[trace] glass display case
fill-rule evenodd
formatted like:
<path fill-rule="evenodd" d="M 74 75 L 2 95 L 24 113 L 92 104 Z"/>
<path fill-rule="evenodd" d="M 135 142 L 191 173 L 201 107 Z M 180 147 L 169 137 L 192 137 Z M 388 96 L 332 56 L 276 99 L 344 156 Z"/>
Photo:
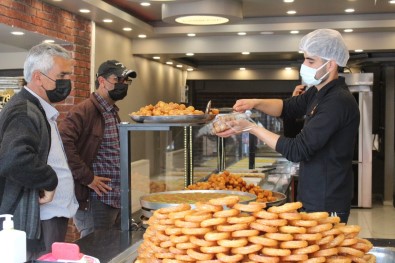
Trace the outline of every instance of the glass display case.
<path fill-rule="evenodd" d="M 264 146 L 261 142 L 251 139 L 251 135 L 244 133 L 226 138 L 222 138 L 205 133 L 204 124 L 166 123 L 123 123 L 119 125 L 121 152 L 121 230 L 130 230 L 133 214 L 141 215 L 140 197 L 148 194 L 157 192 L 182 190 L 189 185 L 197 182 L 206 180 L 211 174 L 226 170 L 237 173 L 241 171 L 246 172 L 252 168 L 259 172 L 275 170 L 279 162 L 286 160 L 280 156 L 273 155 L 267 156 L 259 154 Z M 256 183 L 269 190 L 284 192 L 287 185 L 284 179 L 275 181 L 275 187 L 270 189 L 274 179 L 268 174 L 263 179 Z M 247 135 L 249 139 L 245 140 Z"/>
<path fill-rule="evenodd" d="M 190 184 L 202 180 L 214 172 L 221 170 L 224 162 L 234 163 L 237 159 L 239 146 L 234 138 L 223 139 L 213 135 L 203 134 L 199 132 L 205 124 L 165 123 L 123 123 L 119 125 L 121 152 L 121 230 L 130 230 L 131 214 L 141 209 L 139 200 L 141 196 L 156 192 L 181 190 Z"/>

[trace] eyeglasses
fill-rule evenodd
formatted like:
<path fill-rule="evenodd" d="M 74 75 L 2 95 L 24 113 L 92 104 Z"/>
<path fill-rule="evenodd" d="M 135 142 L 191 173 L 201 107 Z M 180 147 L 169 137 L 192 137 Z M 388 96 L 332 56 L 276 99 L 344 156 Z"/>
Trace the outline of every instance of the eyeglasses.
<path fill-rule="evenodd" d="M 40 72 L 40 73 L 49 79 L 55 82 L 57 81 L 53 79 L 48 76 L 42 72 Z"/>
<path fill-rule="evenodd" d="M 69 76 L 68 77 L 72 74 L 70 73 L 63 73 L 63 72 L 59 74 L 57 79 L 69 79 L 65 77 Z M 40 71 L 40 73 L 49 79 L 55 82 L 57 81 L 51 78 L 47 75 Z"/>
<path fill-rule="evenodd" d="M 129 85 L 133 82 L 132 81 L 131 79 L 128 79 L 124 77 L 112 77 L 108 78 L 112 80 L 115 81 L 114 83 L 109 81 L 108 79 L 104 78 L 105 80 L 111 84 L 113 84 L 120 83 Z"/>

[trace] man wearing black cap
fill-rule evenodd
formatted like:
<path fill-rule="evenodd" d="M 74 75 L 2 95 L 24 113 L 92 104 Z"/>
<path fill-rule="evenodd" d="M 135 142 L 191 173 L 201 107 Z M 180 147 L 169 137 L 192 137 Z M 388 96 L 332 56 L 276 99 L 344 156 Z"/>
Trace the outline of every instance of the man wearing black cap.
<path fill-rule="evenodd" d="M 66 117 L 60 124 L 59 129 L 63 142 L 69 165 L 75 181 L 75 193 L 80 206 L 74 218 L 74 222 L 82 237 L 98 229 L 120 228 L 120 152 L 119 137 L 117 125 L 120 121 L 118 113 L 119 109 L 114 103 L 125 98 L 132 78 L 137 76 L 136 72 L 129 70 L 118 61 L 114 60 L 108 60 L 100 65 L 97 73 L 95 82 L 96 90 L 90 97 L 73 107 Z"/>

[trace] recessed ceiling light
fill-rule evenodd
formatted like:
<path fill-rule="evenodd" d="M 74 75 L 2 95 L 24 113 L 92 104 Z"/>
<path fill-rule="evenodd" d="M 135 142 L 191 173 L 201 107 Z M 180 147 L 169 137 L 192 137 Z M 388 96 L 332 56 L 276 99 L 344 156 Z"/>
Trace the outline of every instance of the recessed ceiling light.
<path fill-rule="evenodd" d="M 351 13 L 355 12 L 355 10 L 351 8 L 347 9 L 345 9 L 346 14 L 347 13 Z"/>
<path fill-rule="evenodd" d="M 353 32 L 353 29 L 344 29 L 344 32 L 349 33 L 349 32 Z"/>
<path fill-rule="evenodd" d="M 154 56 L 153 59 L 159 60 L 160 58 L 160 56 Z"/>
<path fill-rule="evenodd" d="M 242 71 L 246 70 L 246 68 L 242 67 L 238 69 Z"/>
<path fill-rule="evenodd" d="M 12 32 L 11 33 L 11 34 L 19 36 L 23 35 L 26 33 L 19 31 L 14 31 Z"/>
<path fill-rule="evenodd" d="M 124 31 L 132 31 L 132 28 L 128 27 L 124 27 L 123 30 Z"/>
<path fill-rule="evenodd" d="M 195 69 L 192 68 L 188 68 L 187 71 L 193 71 Z"/>
<path fill-rule="evenodd" d="M 274 32 L 268 31 L 264 31 L 260 32 L 260 34 L 265 35 L 269 35 L 274 34 Z"/>
<path fill-rule="evenodd" d="M 186 1 L 181 1 L 163 1 L 162 8 L 162 21 L 169 23 L 178 23 L 192 25 L 216 25 L 230 22 L 234 23 L 242 20 L 242 5 L 241 1 L 235 1 L 221 0 L 209 1 L 209 5 L 204 1 Z"/>
<path fill-rule="evenodd" d="M 167 61 L 166 64 L 171 65 L 173 65 L 173 62 L 169 61 Z"/>
<path fill-rule="evenodd" d="M 283 2 L 287 3 L 291 3 L 295 1 L 293 0 L 283 0 Z"/>
<path fill-rule="evenodd" d="M 147 2 L 141 2 L 140 5 L 146 7 L 151 5 L 151 3 Z"/>
<path fill-rule="evenodd" d="M 240 53 L 243 55 L 249 55 L 251 53 L 247 51 Z"/>
<path fill-rule="evenodd" d="M 54 43 L 55 41 L 51 39 L 47 39 L 42 42 L 46 43 Z"/>
<path fill-rule="evenodd" d="M 287 11 L 287 14 L 292 15 L 298 13 L 294 10 L 291 10 Z"/>
<path fill-rule="evenodd" d="M 141 38 L 145 38 L 148 37 L 144 34 L 139 34 L 138 37 Z"/>
<path fill-rule="evenodd" d="M 178 68 L 182 68 L 184 66 L 180 64 L 177 64 L 176 67 Z"/>
<path fill-rule="evenodd" d="M 80 9 L 79 12 L 84 13 L 90 13 L 90 10 L 88 9 Z"/>
<path fill-rule="evenodd" d="M 187 36 L 190 37 L 195 37 L 197 35 L 194 33 L 188 33 Z"/>
<path fill-rule="evenodd" d="M 389 3 L 391 4 L 395 4 L 395 0 L 390 0 Z"/>
<path fill-rule="evenodd" d="M 293 30 L 289 32 L 292 34 L 298 34 L 300 32 L 297 30 Z"/>
<path fill-rule="evenodd" d="M 284 69 L 288 71 L 293 69 L 290 67 L 285 67 Z"/>
<path fill-rule="evenodd" d="M 355 52 L 363 52 L 363 49 L 356 49 Z"/>
<path fill-rule="evenodd" d="M 111 23 L 114 21 L 111 19 L 103 19 L 102 21 L 105 23 Z"/>
<path fill-rule="evenodd" d="M 247 34 L 246 32 L 238 32 L 237 34 L 241 36 L 243 36 Z"/>
<path fill-rule="evenodd" d="M 224 17 L 216 16 L 193 15 L 191 16 L 184 16 L 176 18 L 175 21 L 178 23 L 192 25 L 212 25 L 223 24 L 229 22 L 229 19 L 228 19 Z"/>
<path fill-rule="evenodd" d="M 187 56 L 194 56 L 194 53 L 186 53 Z"/>

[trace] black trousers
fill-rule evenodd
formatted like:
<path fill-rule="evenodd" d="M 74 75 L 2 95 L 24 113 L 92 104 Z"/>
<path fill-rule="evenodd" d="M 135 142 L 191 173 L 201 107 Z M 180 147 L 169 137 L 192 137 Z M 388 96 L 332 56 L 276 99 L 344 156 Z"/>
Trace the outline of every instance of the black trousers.
<path fill-rule="evenodd" d="M 68 218 L 62 217 L 55 217 L 48 220 L 41 220 L 41 239 L 45 245 L 45 250 L 40 252 L 32 251 L 27 250 L 27 260 L 33 260 L 38 258 L 41 256 L 51 252 L 52 250 L 52 243 L 57 242 L 64 242 L 66 236 L 68 224 Z"/>

